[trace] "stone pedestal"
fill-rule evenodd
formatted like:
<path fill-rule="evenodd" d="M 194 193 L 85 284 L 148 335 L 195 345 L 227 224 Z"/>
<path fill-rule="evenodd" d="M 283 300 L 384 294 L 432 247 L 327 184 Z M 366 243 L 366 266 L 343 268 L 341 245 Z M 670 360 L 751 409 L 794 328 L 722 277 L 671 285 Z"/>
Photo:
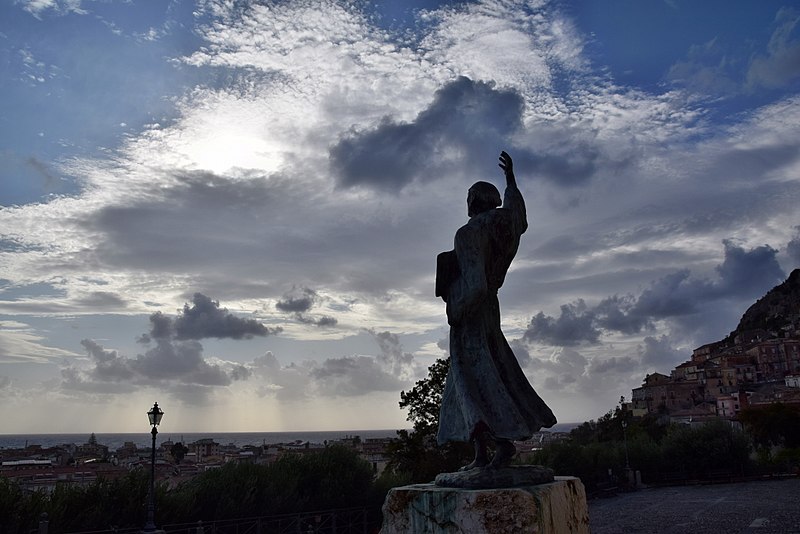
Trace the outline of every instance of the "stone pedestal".
<path fill-rule="evenodd" d="M 584 487 L 577 477 L 556 477 L 554 482 L 532 486 L 490 489 L 467 489 L 439 487 L 433 484 L 419 484 L 393 488 L 389 493 L 383 506 L 384 519 L 381 534 L 499 534 L 506 533 L 569 534 L 589 534 L 588 509 Z"/>

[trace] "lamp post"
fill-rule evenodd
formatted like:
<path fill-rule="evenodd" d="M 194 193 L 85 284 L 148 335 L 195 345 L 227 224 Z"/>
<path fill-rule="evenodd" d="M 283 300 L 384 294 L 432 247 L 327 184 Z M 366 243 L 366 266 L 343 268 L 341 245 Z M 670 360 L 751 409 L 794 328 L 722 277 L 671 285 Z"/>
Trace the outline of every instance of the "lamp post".
<path fill-rule="evenodd" d="M 627 444 L 626 429 L 627 425 L 627 421 L 623 420 L 621 424 L 623 429 L 624 447 L 626 459 L 626 470 L 630 470 L 629 461 L 628 449 Z"/>
<path fill-rule="evenodd" d="M 147 413 L 152 430 L 151 431 L 152 438 L 151 461 L 151 470 L 150 485 L 148 493 L 147 508 L 147 519 L 143 531 L 145 533 L 151 533 L 160 532 L 156 527 L 154 521 L 154 502 L 155 498 L 154 485 L 155 475 L 156 445 L 157 427 L 160 423 L 164 413 L 159 407 L 157 401 L 152 408 Z"/>

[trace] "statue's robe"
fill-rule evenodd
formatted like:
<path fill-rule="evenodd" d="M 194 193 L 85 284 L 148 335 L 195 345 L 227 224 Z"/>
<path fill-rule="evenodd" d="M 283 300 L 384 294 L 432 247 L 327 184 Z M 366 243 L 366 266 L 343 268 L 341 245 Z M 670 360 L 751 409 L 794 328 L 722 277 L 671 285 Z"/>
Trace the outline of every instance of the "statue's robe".
<path fill-rule="evenodd" d="M 553 413 L 530 385 L 501 330 L 497 292 L 518 249 L 520 238 L 527 228 L 524 200 L 517 187 L 507 187 L 502 207 L 484 212 L 473 217 L 456 232 L 454 251 L 440 254 L 437 263 L 436 293 L 447 302 L 447 315 L 450 326 L 450 367 L 446 380 L 441 407 L 437 440 L 441 444 L 450 441 L 470 441 L 477 431 L 486 431 L 495 439 L 526 440 L 543 427 L 548 428 L 557 423 Z"/>

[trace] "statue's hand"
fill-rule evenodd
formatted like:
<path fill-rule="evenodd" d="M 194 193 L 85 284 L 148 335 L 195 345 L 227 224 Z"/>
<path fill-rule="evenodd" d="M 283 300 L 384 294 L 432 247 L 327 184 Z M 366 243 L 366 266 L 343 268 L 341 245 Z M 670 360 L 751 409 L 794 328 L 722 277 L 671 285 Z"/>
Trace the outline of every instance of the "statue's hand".
<path fill-rule="evenodd" d="M 507 152 L 502 151 L 499 158 L 500 162 L 499 165 L 504 171 L 507 177 L 510 175 L 513 176 L 513 163 L 511 158 Z"/>

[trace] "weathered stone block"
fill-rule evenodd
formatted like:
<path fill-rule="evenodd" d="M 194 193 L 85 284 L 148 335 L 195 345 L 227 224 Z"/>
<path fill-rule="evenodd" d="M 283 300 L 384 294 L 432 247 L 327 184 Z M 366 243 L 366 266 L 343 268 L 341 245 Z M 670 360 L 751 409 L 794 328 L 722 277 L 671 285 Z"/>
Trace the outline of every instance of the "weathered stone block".
<path fill-rule="evenodd" d="M 389 492 L 383 507 L 384 520 L 381 534 L 485 534 L 522 533 L 553 534 L 589 534 L 588 510 L 584 488 L 580 480 L 574 477 L 556 477 L 554 482 L 532 486 L 491 489 L 467 489 L 439 487 L 433 484 L 420 484 L 394 488 Z"/>

